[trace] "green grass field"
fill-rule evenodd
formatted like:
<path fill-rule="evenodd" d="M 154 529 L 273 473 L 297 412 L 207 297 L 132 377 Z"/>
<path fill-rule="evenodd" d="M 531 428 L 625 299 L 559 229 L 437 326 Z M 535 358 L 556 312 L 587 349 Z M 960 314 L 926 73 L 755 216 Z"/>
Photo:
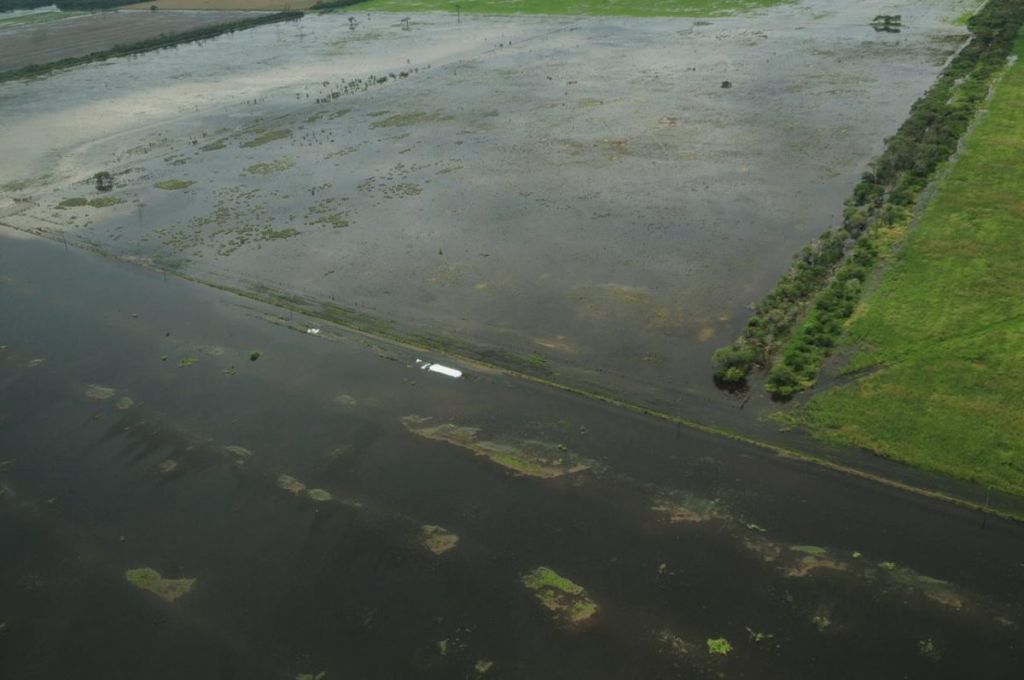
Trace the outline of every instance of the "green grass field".
<path fill-rule="evenodd" d="M 1024 495 L 1024 63 L 1020 62 L 1005 71 L 987 111 L 965 141 L 964 151 L 944 180 L 877 289 L 868 294 L 848 328 L 845 343 L 859 349 L 847 369 L 869 369 L 863 378 L 820 394 L 796 414 L 797 421 L 825 439 L 862 446 L 891 458 Z M 1024 38 L 1019 36 L 1013 53 L 1024 57 Z"/>
<path fill-rule="evenodd" d="M 441 11 L 454 12 L 457 4 L 463 13 L 493 14 L 529 14 L 619 16 L 720 16 L 780 4 L 786 0 L 465 0 L 461 1 L 441 0 L 371 0 L 359 5 L 359 9 L 384 11 L 407 12 Z"/>

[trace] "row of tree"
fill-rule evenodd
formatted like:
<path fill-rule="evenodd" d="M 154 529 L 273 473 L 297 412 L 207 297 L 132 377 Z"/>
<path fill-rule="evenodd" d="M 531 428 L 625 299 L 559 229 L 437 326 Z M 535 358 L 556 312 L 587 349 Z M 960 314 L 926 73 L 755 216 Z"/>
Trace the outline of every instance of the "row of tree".
<path fill-rule="evenodd" d="M 772 365 L 765 388 L 777 396 L 787 396 L 813 385 L 823 360 L 839 340 L 844 324 L 858 304 L 863 285 L 878 259 L 877 229 L 906 218 L 939 165 L 955 152 L 959 141 L 987 94 L 994 74 L 1005 65 L 1024 19 L 1024 4 L 1017 0 L 992 0 L 967 23 L 973 37 L 944 70 L 934 85 L 913 105 L 910 114 L 894 136 L 886 140 L 885 150 L 863 175 L 845 206 L 842 229 L 828 232 L 798 254 L 792 268 L 758 305 L 739 339 L 716 352 L 713 359 L 715 379 L 728 384 L 742 384 L 753 369 Z"/>
<path fill-rule="evenodd" d="M 223 34 L 251 28 L 265 24 L 301 19 L 305 14 L 300 11 L 285 11 L 273 14 L 263 14 L 237 21 L 208 26 L 171 34 L 165 34 L 144 40 L 115 46 L 109 49 L 95 52 L 79 57 L 72 57 L 42 64 L 34 64 L 17 69 L 0 73 L 0 82 L 35 77 L 57 70 L 69 68 L 90 62 L 131 55 L 174 46 L 185 43 L 210 39 Z"/>

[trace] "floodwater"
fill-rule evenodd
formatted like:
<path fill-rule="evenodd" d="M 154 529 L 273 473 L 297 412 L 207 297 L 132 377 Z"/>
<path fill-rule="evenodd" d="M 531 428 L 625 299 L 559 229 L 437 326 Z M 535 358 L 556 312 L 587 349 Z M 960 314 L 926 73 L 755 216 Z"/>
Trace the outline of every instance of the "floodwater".
<path fill-rule="evenodd" d="M 1024 659 L 1024 534 L 1023 527 L 768 454 L 758 448 L 665 424 L 465 365 L 460 380 L 421 370 L 415 360 L 446 362 L 203 286 L 2 229 L 0 255 L 0 677 L 19 678 L 756 678 L 1017 678 Z M 578 585 L 570 612 L 549 607 L 529 587 L 543 566 Z M 546 451 L 542 468 L 508 466 L 524 451 Z"/>
<path fill-rule="evenodd" d="M 958 2 L 912 2 L 901 5 L 905 29 L 897 34 L 875 32 L 868 21 L 890 5 L 816 0 L 715 20 L 469 16 L 361 14 L 352 28 L 344 12 L 259 28 L 207 42 L 90 66 L 41 80 L 0 86 L 3 198 L 0 222 L 173 270 L 204 281 L 297 301 L 312 309 L 328 304 L 382 321 L 396 334 L 425 336 L 465 354 L 695 416 L 707 401 L 733 408 L 710 382 L 710 354 L 738 333 L 756 302 L 790 264 L 792 253 L 837 220 L 850 187 L 965 36 L 951 21 Z M 97 195 L 89 179 L 100 169 L 115 173 L 117 204 L 101 207 L 74 205 Z"/>

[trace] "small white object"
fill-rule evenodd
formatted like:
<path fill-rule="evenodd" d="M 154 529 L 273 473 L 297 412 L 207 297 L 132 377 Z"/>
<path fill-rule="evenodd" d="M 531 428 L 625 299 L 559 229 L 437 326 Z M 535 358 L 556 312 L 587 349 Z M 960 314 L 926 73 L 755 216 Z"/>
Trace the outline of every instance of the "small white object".
<path fill-rule="evenodd" d="M 427 367 L 430 372 L 435 372 L 453 378 L 462 378 L 462 372 L 456 369 L 435 363 L 433 364 L 428 364 Z"/>
<path fill-rule="evenodd" d="M 321 330 L 320 328 L 316 328 L 310 327 L 311 328 L 307 328 L 307 334 L 313 335 L 317 335 L 319 334 Z"/>

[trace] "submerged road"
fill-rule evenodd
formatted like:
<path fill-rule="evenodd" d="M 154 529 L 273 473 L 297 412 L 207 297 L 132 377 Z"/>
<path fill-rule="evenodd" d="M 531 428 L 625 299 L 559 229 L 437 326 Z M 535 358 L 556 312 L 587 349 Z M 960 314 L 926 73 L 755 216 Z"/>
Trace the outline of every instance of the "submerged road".
<path fill-rule="evenodd" d="M 687 429 L 464 365 L 462 380 L 422 371 L 415 360 L 438 360 L 132 265 L 1 231 L 0 247 L 0 678 L 463 678 L 912 678 L 1017 677 L 1024 658 L 1024 527 L 773 454 L 759 447 Z M 578 585 L 528 587 L 541 566 Z"/>

